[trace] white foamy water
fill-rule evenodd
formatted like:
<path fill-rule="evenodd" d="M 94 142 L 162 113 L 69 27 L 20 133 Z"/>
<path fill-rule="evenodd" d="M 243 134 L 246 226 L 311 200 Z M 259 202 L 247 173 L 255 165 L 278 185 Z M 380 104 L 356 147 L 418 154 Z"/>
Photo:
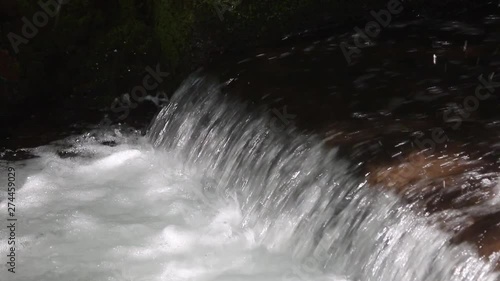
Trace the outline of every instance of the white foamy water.
<path fill-rule="evenodd" d="M 256 240 L 256 230 L 243 226 L 241 209 L 234 194 L 208 195 L 202 191 L 209 184 L 196 173 L 187 174 L 182 162 L 171 153 L 155 150 L 143 138 L 132 135 L 125 137 L 106 132 L 97 136 L 87 135 L 63 141 L 58 144 L 39 148 L 34 151 L 40 158 L 14 163 L 17 173 L 17 183 L 23 185 L 16 194 L 17 236 L 16 242 L 17 256 L 16 274 L 7 273 L 4 263 L 0 276 L 9 278 L 0 280 L 242 280 L 282 280 L 284 275 L 300 266 L 290 255 L 270 250 Z M 7 253 L 7 231 L 3 227 L 0 231 L 0 254 L 4 260 Z M 309 272 L 307 278 L 313 280 L 343 280 L 318 272 Z M 54 153 L 62 149 L 78 156 L 62 159 Z M 105 141 L 113 141 L 121 143 L 114 147 L 99 144 Z M 5 197 L 2 193 L 0 209 L 7 210 Z M 1 212 L 0 219 L 6 221 L 5 212 Z"/>
<path fill-rule="evenodd" d="M 280 132 L 268 127 L 269 120 L 266 116 L 249 114 L 244 107 L 228 100 L 218 93 L 218 87 L 202 79 L 191 79 L 186 82 L 173 99 L 171 104 L 160 113 L 146 137 L 116 129 L 92 132 L 31 150 L 38 158 L 15 163 L 18 189 L 16 196 L 17 235 L 16 246 L 16 274 L 7 273 L 5 262 L 0 276 L 13 280 L 274 280 L 390 281 L 411 280 L 495 280 L 496 275 L 491 273 L 492 265 L 480 260 L 468 246 L 452 246 L 447 235 L 432 227 L 405 207 L 393 196 L 370 188 L 365 182 L 350 175 L 346 161 L 338 160 L 334 150 L 326 149 L 315 136 L 303 136 L 292 130 Z M 7 228 L 0 228 L 0 256 L 5 258 L 8 252 Z M 6 196 L 4 192 L 0 198 L 0 220 L 6 222 Z M 6 182 L 6 173 L 2 173 L 0 180 Z"/>
<path fill-rule="evenodd" d="M 255 280 L 280 280 L 281 275 L 296 266 L 292 260 L 281 253 L 273 253 L 257 243 L 254 229 L 243 227 L 241 210 L 237 201 L 231 196 L 203 196 L 203 183 L 198 175 L 185 173 L 180 162 L 167 152 L 155 151 L 140 138 L 131 137 L 119 139 L 115 136 L 103 135 L 100 140 L 93 137 L 71 139 L 68 144 L 78 144 L 70 150 L 82 155 L 73 158 L 61 159 L 54 154 L 58 146 L 50 146 L 37 149 L 41 158 L 15 163 L 18 184 L 24 182 L 16 197 L 17 223 L 17 259 L 16 274 L 10 275 L 4 269 L 1 275 L 10 278 L 5 280 Z M 115 147 L 111 147 L 99 144 L 103 139 L 125 142 Z M 5 257 L 7 250 L 7 239 L 0 239 L 0 255 Z M 6 201 L 3 195 L 0 208 L 6 211 Z M 2 227 L 0 234 L 2 238 L 8 237 L 6 230 Z M 5 211 L 0 217 L 5 222 Z"/>

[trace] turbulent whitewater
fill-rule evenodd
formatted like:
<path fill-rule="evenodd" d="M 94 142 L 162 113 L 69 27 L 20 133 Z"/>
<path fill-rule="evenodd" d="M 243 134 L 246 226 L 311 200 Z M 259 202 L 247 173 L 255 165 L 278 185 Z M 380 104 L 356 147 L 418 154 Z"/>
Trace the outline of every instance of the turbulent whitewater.
<path fill-rule="evenodd" d="M 265 110 L 253 110 L 223 94 L 217 84 L 207 79 L 194 77 L 187 80 L 153 122 L 145 137 L 136 132 L 119 128 L 101 129 L 29 150 L 39 157 L 9 164 L 16 167 L 18 189 L 16 203 L 18 219 L 16 274 L 1 272 L 2 280 L 276 280 L 390 281 L 411 280 L 496 280 L 492 265 L 479 259 L 472 249 L 466 246 L 452 246 L 447 235 L 415 215 L 392 195 L 373 188 L 349 172 L 349 163 L 336 157 L 335 149 L 327 148 L 318 137 L 301 134 L 292 128 L 280 130 Z M 0 231 L 0 254 L 6 261 L 8 232 L 3 226 Z M 6 193 L 1 193 L 0 220 L 6 221 Z M 6 183 L 5 172 L 0 180 Z"/>

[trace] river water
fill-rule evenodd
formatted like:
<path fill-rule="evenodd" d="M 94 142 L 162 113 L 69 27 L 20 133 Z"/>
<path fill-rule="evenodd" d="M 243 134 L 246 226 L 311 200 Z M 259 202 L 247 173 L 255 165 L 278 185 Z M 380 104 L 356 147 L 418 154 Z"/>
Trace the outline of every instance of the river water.
<path fill-rule="evenodd" d="M 450 245 L 450 236 L 420 219 L 393 194 L 369 189 L 365 180 L 354 177 L 349 171 L 348 163 L 336 157 L 336 150 L 327 148 L 317 136 L 300 134 L 292 127 L 283 132 L 277 132 L 268 113 L 249 111 L 247 106 L 220 93 L 219 86 L 206 78 L 194 76 L 187 80 L 153 122 L 146 136 L 141 136 L 138 132 L 117 127 L 106 130 L 97 130 L 29 150 L 36 158 L 16 162 L 18 189 L 15 202 L 19 219 L 17 223 L 17 272 L 6 280 L 344 280 L 496 280 L 496 274 L 491 273 L 492 265 L 480 259 L 471 247 Z M 0 256 L 7 256 L 7 230 L 0 229 Z M 7 200 L 2 193 L 1 210 L 7 209 Z M 6 217 L 3 211 L 0 218 L 5 221 Z"/>
<path fill-rule="evenodd" d="M 499 62 L 499 12 L 493 10 L 458 21 L 417 19 L 393 22 L 348 65 L 339 45 L 354 39 L 352 31 L 317 30 L 284 37 L 280 44 L 246 53 L 225 55 L 205 72 L 196 72 L 185 81 L 144 132 L 122 125 L 105 128 L 78 124 L 63 132 L 53 132 L 43 120 L 21 129 L 18 137 L 7 140 L 0 154 L 2 167 L 16 168 L 16 274 L 7 273 L 10 229 L 0 227 L 1 280 L 37 281 L 70 280 L 316 280 L 348 281 L 498 280 L 500 209 L 498 202 L 500 166 L 499 97 L 494 93 L 471 111 L 466 107 L 482 77 L 494 83 Z M 444 132 L 447 141 L 436 143 L 432 150 L 415 145 L 438 128 Z M 7 222 L 7 193 L 0 193 L 0 221 Z M 412 159 L 424 159 L 410 165 L 412 172 L 403 177 L 396 175 Z M 7 183 L 7 173 L 1 173 L 0 182 Z M 205 73 L 215 73 L 222 83 Z"/>

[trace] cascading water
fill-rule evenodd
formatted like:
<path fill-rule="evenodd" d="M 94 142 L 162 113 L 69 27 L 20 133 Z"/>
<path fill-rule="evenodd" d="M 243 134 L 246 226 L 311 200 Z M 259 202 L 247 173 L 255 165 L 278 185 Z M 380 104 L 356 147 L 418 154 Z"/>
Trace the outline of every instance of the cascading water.
<path fill-rule="evenodd" d="M 352 280 L 474 280 L 494 278 L 488 275 L 491 266 L 480 261 L 466 249 L 450 247 L 446 236 L 416 217 L 393 196 L 369 188 L 363 181 L 352 178 L 347 169 L 347 163 L 335 159 L 335 150 L 329 150 L 314 136 L 302 136 L 291 130 L 282 134 L 275 134 L 270 118 L 261 118 L 242 112 L 243 108 L 220 94 L 218 87 L 201 79 L 191 78 L 178 92 L 171 104 L 160 112 L 148 134 L 154 146 L 177 152 L 189 167 L 196 167 L 202 170 L 205 178 L 216 178 L 216 193 L 236 194 L 244 216 L 243 225 L 257 232 L 257 240 L 268 249 L 279 252 L 286 252 L 304 262 L 304 269 L 320 269 L 345 276 Z M 300 272 L 295 272 L 288 277 L 301 279 Z"/>
<path fill-rule="evenodd" d="M 448 235 L 431 226 L 398 201 L 395 196 L 375 189 L 349 174 L 348 163 L 336 158 L 335 150 L 327 148 L 318 137 L 301 134 L 292 129 L 278 133 L 266 113 L 253 113 L 221 93 L 218 85 L 203 78 L 192 77 L 185 82 L 167 107 L 160 112 L 145 138 L 134 132 L 126 133 L 117 129 L 93 132 L 31 150 L 38 158 L 15 163 L 21 187 L 18 191 L 16 206 L 19 214 L 18 253 L 18 271 L 6 280 L 311 280 L 393 281 L 406 280 L 496 280 L 492 265 L 478 258 L 474 251 L 465 246 L 451 246 Z M 1 228 L 0 255 L 5 257 L 7 251 L 6 228 Z M 0 208 L 6 210 L 7 201 L 2 193 Z M 6 221 L 4 211 L 0 218 Z"/>

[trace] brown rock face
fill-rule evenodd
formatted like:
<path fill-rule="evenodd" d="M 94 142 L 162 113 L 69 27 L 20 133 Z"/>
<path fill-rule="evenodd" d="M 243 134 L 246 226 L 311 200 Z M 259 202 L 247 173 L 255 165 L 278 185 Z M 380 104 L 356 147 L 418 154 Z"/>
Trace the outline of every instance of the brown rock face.
<path fill-rule="evenodd" d="M 454 234 L 453 243 L 469 243 L 475 245 L 482 256 L 489 259 L 492 254 L 500 251 L 500 211 L 493 203 L 498 193 L 498 167 L 480 157 L 475 159 L 463 153 L 459 154 L 453 153 L 449 149 L 438 153 L 429 154 L 424 151 L 411 152 L 395 161 L 379 166 L 373 164 L 369 167 L 368 180 L 372 185 L 391 190 L 416 207 L 416 212 L 420 212 L 430 217 L 430 221 L 439 225 L 444 229 Z M 500 269 L 500 262 L 496 267 Z"/>
<path fill-rule="evenodd" d="M 473 241 L 477 246 L 479 252 L 482 256 L 487 257 L 494 253 L 500 251 L 500 211 L 492 211 L 491 213 L 481 216 L 471 217 L 473 223 L 455 236 L 453 241 L 456 243 L 460 243 L 469 241 Z M 500 264 L 497 264 L 497 268 L 500 268 Z"/>
<path fill-rule="evenodd" d="M 383 184 L 389 188 L 402 193 L 411 185 L 423 180 L 434 181 L 438 179 L 443 179 L 443 184 L 442 188 L 446 188 L 446 182 L 451 180 L 452 177 L 478 166 L 478 164 L 465 161 L 459 158 L 454 158 L 447 155 L 439 157 L 435 155 L 426 156 L 424 152 L 416 152 L 411 154 L 400 163 L 395 163 L 389 166 L 375 167 L 369 179 L 372 184 Z"/>

